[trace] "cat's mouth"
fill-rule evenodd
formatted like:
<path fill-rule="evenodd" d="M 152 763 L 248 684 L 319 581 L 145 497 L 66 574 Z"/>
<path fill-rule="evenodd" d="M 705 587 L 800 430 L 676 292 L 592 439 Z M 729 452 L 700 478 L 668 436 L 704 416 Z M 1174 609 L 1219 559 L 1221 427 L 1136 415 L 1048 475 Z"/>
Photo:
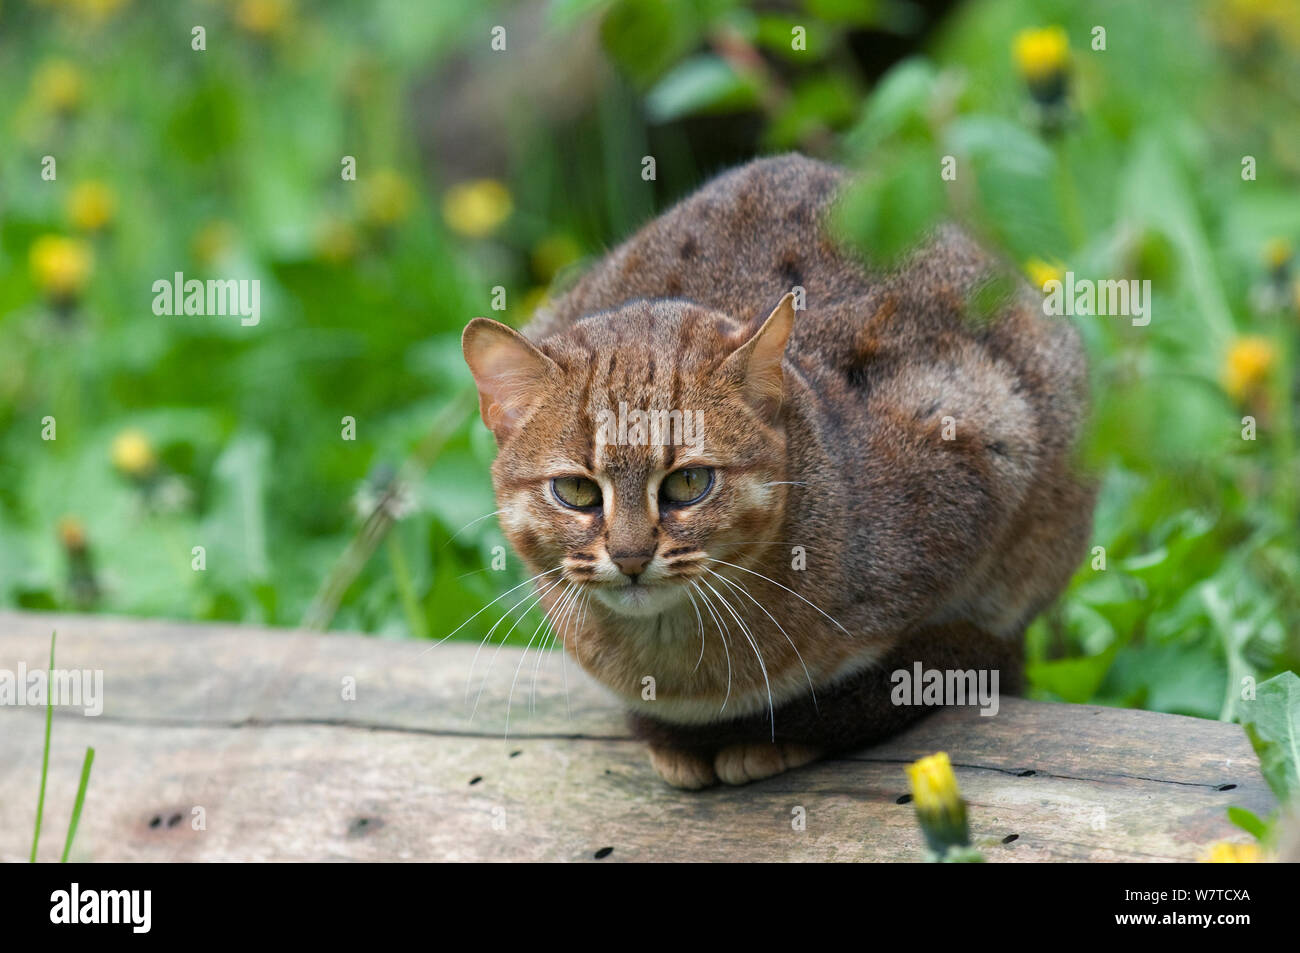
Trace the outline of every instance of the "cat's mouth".
<path fill-rule="evenodd" d="M 620 614 L 637 617 L 653 617 L 676 605 L 684 599 L 684 588 L 676 584 L 659 582 L 653 583 L 629 583 L 619 585 L 598 585 L 594 587 L 596 597 L 608 608 Z"/>

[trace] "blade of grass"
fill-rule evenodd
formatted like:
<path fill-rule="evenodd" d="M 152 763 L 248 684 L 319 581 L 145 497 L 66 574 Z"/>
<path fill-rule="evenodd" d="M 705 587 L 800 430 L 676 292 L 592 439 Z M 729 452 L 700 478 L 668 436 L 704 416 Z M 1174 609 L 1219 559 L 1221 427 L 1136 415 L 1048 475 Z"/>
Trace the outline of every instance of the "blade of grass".
<path fill-rule="evenodd" d="M 46 690 L 47 698 L 47 706 L 43 758 L 33 840 L 30 857 L 30 862 L 35 863 L 42 822 L 43 809 L 47 778 L 52 724 L 52 707 L 49 687 L 52 682 L 52 674 L 54 663 L 56 632 L 52 632 L 51 641 L 49 667 Z"/>
<path fill-rule="evenodd" d="M 427 626 L 417 597 L 409 568 L 396 537 L 390 534 L 387 539 L 387 547 L 391 567 L 405 615 L 413 636 L 420 639 L 427 638 Z"/>
<path fill-rule="evenodd" d="M 93 747 L 87 747 L 77 793 L 72 813 L 60 863 L 67 863 L 72 844 L 75 837 L 82 809 L 95 752 Z"/>

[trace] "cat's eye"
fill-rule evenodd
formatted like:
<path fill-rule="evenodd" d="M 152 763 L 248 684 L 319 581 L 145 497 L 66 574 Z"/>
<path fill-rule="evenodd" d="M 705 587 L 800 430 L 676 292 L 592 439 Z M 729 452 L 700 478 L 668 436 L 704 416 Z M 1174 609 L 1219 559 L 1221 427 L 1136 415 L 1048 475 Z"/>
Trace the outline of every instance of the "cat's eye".
<path fill-rule="evenodd" d="M 689 504 L 699 501 L 708 493 L 713 483 L 713 469 L 706 467 L 693 467 L 676 471 L 668 475 L 664 480 L 661 487 L 661 495 L 667 502 L 677 504 Z"/>
<path fill-rule="evenodd" d="M 583 509 L 599 507 L 603 499 L 599 486 L 590 478 L 575 476 L 555 477 L 551 482 L 552 492 L 561 503 L 572 508 Z"/>

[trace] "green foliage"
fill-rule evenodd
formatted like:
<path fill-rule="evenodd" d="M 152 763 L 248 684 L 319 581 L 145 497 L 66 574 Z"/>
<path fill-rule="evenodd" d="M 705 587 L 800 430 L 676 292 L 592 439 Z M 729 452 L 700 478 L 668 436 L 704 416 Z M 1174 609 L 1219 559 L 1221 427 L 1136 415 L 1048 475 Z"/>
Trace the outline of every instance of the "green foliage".
<path fill-rule="evenodd" d="M 1260 684 L 1255 698 L 1244 703 L 1245 710 L 1241 716 L 1260 754 L 1262 770 L 1280 801 L 1284 802 L 1300 793 L 1300 678 L 1293 672 L 1285 672 Z"/>

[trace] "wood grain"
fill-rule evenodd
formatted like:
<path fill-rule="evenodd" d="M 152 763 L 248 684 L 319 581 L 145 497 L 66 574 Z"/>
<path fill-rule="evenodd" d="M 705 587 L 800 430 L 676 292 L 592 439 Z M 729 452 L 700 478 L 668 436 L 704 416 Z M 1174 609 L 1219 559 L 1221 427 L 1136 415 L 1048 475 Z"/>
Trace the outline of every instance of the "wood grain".
<path fill-rule="evenodd" d="M 618 707 L 602 689 L 556 655 L 547 656 L 537 679 L 535 711 L 528 711 L 534 659 L 507 648 L 496 655 L 472 721 L 469 714 L 492 649 L 475 656 L 475 645 L 420 643 L 242 627 L 0 612 L 0 669 L 45 667 L 51 630 L 58 629 L 58 666 L 104 670 L 105 704 L 101 717 L 56 709 L 42 859 L 58 857 L 85 746 L 98 751 L 74 857 L 86 860 L 572 860 L 637 861 L 917 860 L 923 847 L 906 794 L 905 763 L 938 750 L 948 750 L 989 860 L 1195 860 L 1213 840 L 1245 838 L 1224 817 L 1230 804 L 1265 814 L 1275 806 L 1249 743 L 1236 725 L 1155 713 L 1004 699 L 996 717 L 980 717 L 974 709 L 944 709 L 882 745 L 753 785 L 688 794 L 666 787 L 652 773 L 641 745 L 628 739 Z M 23 860 L 29 851 L 41 757 L 43 709 L 0 707 L 0 861 Z M 347 678 L 356 679 L 356 700 L 342 699 Z M 518 674 L 506 737 L 507 694 Z M 207 829 L 192 828 L 199 807 Z M 806 830 L 791 823 L 802 812 Z"/>

